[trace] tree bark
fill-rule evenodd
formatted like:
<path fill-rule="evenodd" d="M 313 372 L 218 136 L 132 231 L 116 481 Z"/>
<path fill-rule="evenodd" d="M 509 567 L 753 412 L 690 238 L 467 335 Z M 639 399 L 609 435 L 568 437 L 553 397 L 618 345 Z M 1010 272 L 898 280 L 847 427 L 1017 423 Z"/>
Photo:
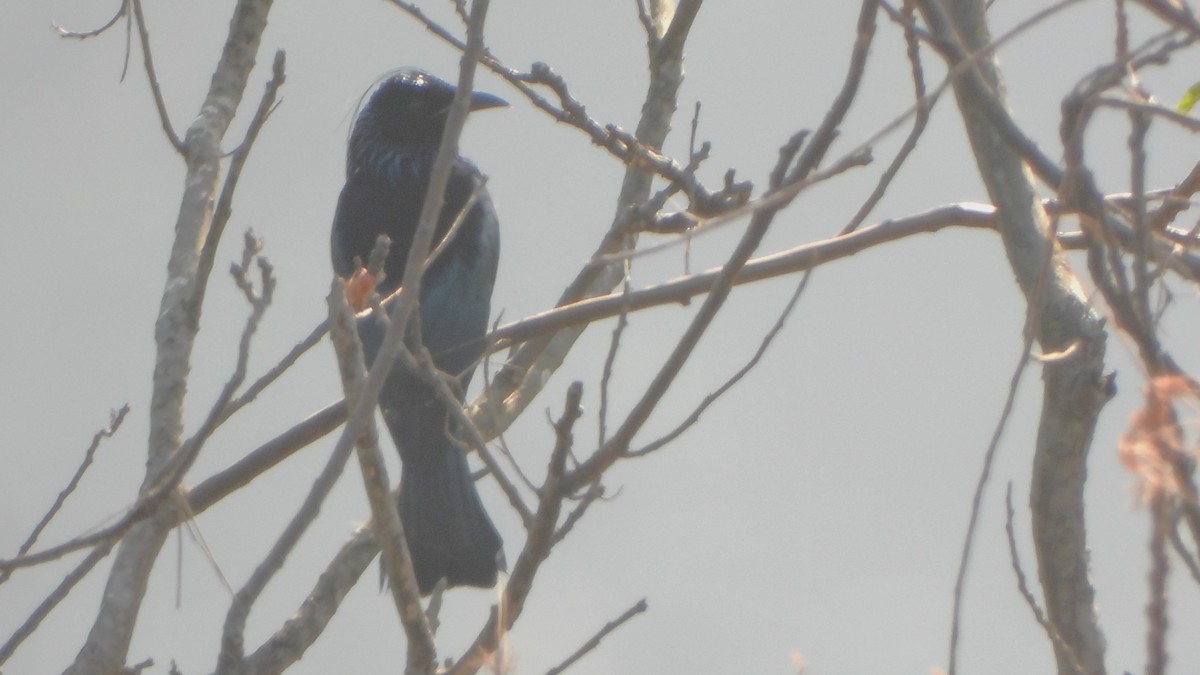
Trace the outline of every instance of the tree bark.
<path fill-rule="evenodd" d="M 1073 651 L 1089 675 L 1104 674 L 1105 642 L 1095 609 L 1086 538 L 1084 495 L 1087 455 L 1100 411 L 1108 399 L 1110 386 L 1103 373 L 1106 336 L 1101 318 L 1094 313 L 1052 235 L 1050 221 L 1035 190 L 1028 166 L 990 119 L 988 99 L 1007 111 L 1007 102 L 985 19 L 985 6 L 981 0 L 921 0 L 921 11 L 934 34 L 960 50 L 950 58 L 950 67 L 960 67 L 953 86 L 980 175 L 998 212 L 1000 230 L 1008 259 L 1028 303 L 1029 329 L 1045 354 L 1073 350 L 1063 358 L 1050 360 L 1043 368 L 1044 398 L 1034 457 L 1030 502 L 1039 575 L 1050 620 L 1062 637 L 1064 645 L 1054 644 L 1059 673 L 1075 673 L 1068 650 Z"/>
<path fill-rule="evenodd" d="M 202 277 L 198 273 L 201 253 L 206 240 L 218 191 L 222 139 L 241 101 L 259 46 L 272 0 L 241 0 L 235 10 L 222 56 L 197 120 L 188 130 L 185 143 L 187 171 L 155 336 L 157 350 L 150 410 L 151 415 L 146 474 L 142 486 L 142 495 L 173 475 L 180 477 L 187 466 L 177 464 L 182 443 L 183 411 L 192 349 L 199 326 Z M 86 642 L 67 673 L 109 675 L 119 673 L 124 667 L 138 613 L 156 557 L 177 519 L 170 501 L 165 499 L 158 514 L 134 526 L 119 545 L 97 616 Z"/>

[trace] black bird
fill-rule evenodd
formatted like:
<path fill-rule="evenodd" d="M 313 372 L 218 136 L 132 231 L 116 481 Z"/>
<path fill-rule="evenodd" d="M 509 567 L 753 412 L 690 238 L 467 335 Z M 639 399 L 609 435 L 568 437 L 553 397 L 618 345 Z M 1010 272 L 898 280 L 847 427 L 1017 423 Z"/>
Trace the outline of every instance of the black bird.
<path fill-rule="evenodd" d="M 333 222 L 331 244 L 334 272 L 346 278 L 358 270 L 356 258 L 366 261 L 380 233 L 386 234 L 393 240 L 379 293 L 386 296 L 400 283 L 456 87 L 422 71 L 408 68 L 388 77 L 373 93 L 356 118 L 348 144 L 347 175 Z M 457 426 L 429 386 L 397 365 L 384 385 L 378 404 L 402 459 L 399 510 L 422 595 L 430 592 L 441 577 L 450 585 L 493 586 L 503 561 L 502 541 L 479 500 L 463 450 L 451 438 Z M 461 397 L 483 352 L 499 250 L 498 218 L 490 198 L 483 190 L 443 251 L 424 272 L 419 308 L 420 337 L 439 370 L 457 377 Z M 441 241 L 482 180 L 481 172 L 469 161 L 459 156 L 454 165 L 433 241 Z M 372 316 L 359 320 L 358 329 L 368 363 L 372 362 L 382 344 L 383 330 Z M 470 98 L 470 110 L 508 105 L 500 98 L 476 91 Z"/>

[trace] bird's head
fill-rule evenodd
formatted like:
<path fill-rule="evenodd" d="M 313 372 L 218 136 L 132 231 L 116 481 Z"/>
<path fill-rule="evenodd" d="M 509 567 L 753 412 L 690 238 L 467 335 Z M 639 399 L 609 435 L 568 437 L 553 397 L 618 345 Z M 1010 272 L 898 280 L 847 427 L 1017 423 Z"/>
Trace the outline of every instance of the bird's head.
<path fill-rule="evenodd" d="M 416 69 L 404 69 L 388 77 L 375 90 L 360 113 L 355 126 L 367 124 L 389 142 L 401 145 L 435 145 L 439 143 L 456 90 L 454 86 L 426 72 Z M 470 101 L 471 111 L 508 105 L 503 99 L 483 92 L 473 92 Z"/>

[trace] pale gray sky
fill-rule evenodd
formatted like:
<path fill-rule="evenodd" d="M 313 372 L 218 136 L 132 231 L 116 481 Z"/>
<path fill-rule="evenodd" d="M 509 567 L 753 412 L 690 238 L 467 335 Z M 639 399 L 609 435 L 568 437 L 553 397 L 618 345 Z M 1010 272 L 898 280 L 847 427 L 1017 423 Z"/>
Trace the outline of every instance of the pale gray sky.
<path fill-rule="evenodd" d="M 607 483 L 615 498 L 597 505 L 548 560 L 509 643 L 516 673 L 542 673 L 642 596 L 650 610 L 613 634 L 572 673 L 790 672 L 789 652 L 803 653 L 812 675 L 926 672 L 946 665 L 952 592 L 972 491 L 1020 349 L 1023 306 L 996 235 L 952 230 L 895 243 L 819 269 L 791 320 L 761 365 L 671 448 L 613 469 Z M 121 84 L 124 28 L 81 43 L 57 38 L 49 23 L 91 29 L 117 4 L 57 0 L 0 5 L 0 299 L 9 327 L 0 337 L 5 471 L 0 472 L 0 555 L 10 555 L 64 483 L 110 410 L 128 401 L 134 409 L 43 542 L 55 543 L 101 523 L 130 503 L 143 472 L 155 320 L 183 177 L 183 164 L 163 139 L 137 51 Z M 416 64 L 452 79 L 459 56 L 388 3 L 292 2 L 275 6 L 244 111 L 257 102 L 275 48 L 287 49 L 287 83 L 244 173 L 217 270 L 240 254 L 241 232 L 253 226 L 277 272 L 280 287 L 253 350 L 252 375 L 264 371 L 323 318 L 330 275 L 327 232 L 342 179 L 346 135 L 355 103 L 380 73 Z M 705 5 L 688 42 L 685 84 L 668 152 L 684 157 L 692 105 L 702 100 L 699 135 L 714 144 L 703 177 L 715 185 L 730 166 L 761 187 L 781 145 L 797 129 L 817 127 L 843 76 L 859 3 L 765 0 Z M 471 118 L 461 148 L 484 169 L 502 218 L 503 252 L 493 307 L 506 322 L 551 306 L 610 222 L 623 167 L 571 128 L 555 124 L 493 76 L 479 75 L 476 86 L 507 98 L 514 107 Z M 633 128 L 645 89 L 644 42 L 632 2 L 531 0 L 493 3 L 486 32 L 490 49 L 513 67 L 549 62 L 598 120 Z M 971 675 L 1050 672 L 1052 650 L 1016 591 L 1003 533 L 1003 484 L 1013 480 L 1026 574 L 1035 577 L 1026 505 L 1040 374 L 1028 371 L 987 491 L 965 604 L 960 666 Z M 1121 393 L 1106 407 L 1093 449 L 1088 494 L 1095 582 L 1112 673 L 1143 666 L 1147 521 L 1116 458 L 1115 440 L 1140 398 L 1141 375 L 1120 338 L 1108 348 Z M 1111 3 L 1090 2 L 1054 17 L 1000 52 L 1017 118 L 1055 158 L 1059 101 L 1070 85 L 1112 56 Z M 180 577 L 174 544 L 160 558 L 130 654 L 192 673 L 211 672 L 228 597 L 198 546 L 184 535 Z M 295 508 L 334 442 L 330 436 L 201 516 L 197 524 L 224 575 L 239 586 Z M 798 278 L 740 287 L 641 438 L 667 430 L 751 355 Z M 233 2 L 147 5 L 158 72 L 176 130 L 186 129 L 206 92 Z M 197 482 L 340 395 L 332 351 L 324 344 L 210 442 L 188 481 Z M 869 222 L 984 196 L 951 97 L 941 100 L 921 145 Z M 403 639 L 392 604 L 369 575 L 294 672 L 395 672 Z M 368 511 L 355 470 L 348 471 L 317 523 L 250 618 L 248 644 L 256 645 L 295 610 L 299 596 Z M 592 326 L 506 441 L 518 457 L 539 468 L 554 441 L 542 410 L 559 413 L 567 384 L 584 380 L 586 416 L 575 434 L 582 453 L 595 446 L 599 377 L 613 323 Z M 851 216 L 903 138 L 896 133 L 875 147 L 876 165 L 806 195 L 776 220 L 763 254 L 834 234 Z M 229 280 L 216 274 L 205 311 L 187 403 L 192 426 L 202 418 L 229 371 L 247 308 Z M 909 106 L 911 86 L 899 31 L 882 19 L 863 91 L 833 154 L 848 151 Z M 104 577 L 98 573 L 79 587 L 3 670 L 9 675 L 58 672 L 70 661 L 92 623 Z M 630 406 L 694 310 L 666 307 L 632 316 L 611 393 L 614 412 Z M 1176 673 L 1200 669 L 1200 599 L 1195 586 L 1176 571 L 1171 647 Z M 459 589 L 448 594 L 438 645 L 443 656 L 457 655 L 479 630 L 494 593 Z M 20 574 L 0 590 L 0 634 L 6 638 L 70 565 L 63 563 Z M 1152 134 L 1151 186 L 1178 180 L 1197 157 L 1197 141 L 1159 125 Z M 1109 114 L 1091 131 L 1103 189 L 1126 190 L 1125 126 Z M 1177 357 L 1193 373 L 1198 360 L 1193 289 L 1180 287 L 1166 328 Z M 682 247 L 636 262 L 634 281 L 647 285 L 685 272 Z M 736 224 L 693 244 L 693 270 L 717 265 L 742 227 Z M 522 531 L 497 489 L 486 483 L 483 496 L 515 559 Z M 1171 101 L 1195 78 L 1195 64 L 1179 62 L 1172 77 L 1147 76 L 1149 89 Z M 999 2 L 994 12 L 997 32 L 1044 3 Z M 926 51 L 931 85 L 944 70 Z M 435 14 L 448 15 L 449 3 L 428 2 Z"/>

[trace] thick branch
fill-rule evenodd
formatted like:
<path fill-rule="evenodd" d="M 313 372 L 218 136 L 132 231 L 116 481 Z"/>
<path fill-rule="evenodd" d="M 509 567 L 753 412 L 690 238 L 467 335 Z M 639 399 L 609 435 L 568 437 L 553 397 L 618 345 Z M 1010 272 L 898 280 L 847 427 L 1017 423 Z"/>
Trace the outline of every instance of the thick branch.
<path fill-rule="evenodd" d="M 1043 372 L 1045 391 L 1034 462 L 1031 501 L 1040 577 L 1045 591 L 1048 614 L 1089 674 L 1104 673 L 1104 641 L 1094 607 L 1094 590 L 1089 581 L 1083 498 L 1087 454 L 1099 412 L 1109 396 L 1103 370 L 1105 339 L 1101 320 L 1093 312 L 1052 237 L 1048 217 L 1032 186 L 1032 177 L 1020 152 L 988 113 L 996 105 L 1007 107 L 997 66 L 991 53 L 980 54 L 991 42 L 984 16 L 986 6 L 979 0 L 955 0 L 945 3 L 921 0 L 921 10 L 932 31 L 945 42 L 962 45 L 962 53 L 975 55 L 973 67 L 979 78 L 958 78 L 953 85 L 981 176 L 998 211 L 1000 230 L 1010 264 L 1029 305 L 1030 325 L 1043 352 L 1059 352 L 1075 344 L 1075 356 L 1046 363 Z M 1072 672 L 1069 654 L 1056 647 L 1060 673 Z M 952 640 L 949 668 L 954 673 L 956 642 Z M 987 88 L 971 85 L 982 80 Z"/>
<path fill-rule="evenodd" d="M 155 333 L 157 352 L 151 401 L 147 469 L 142 489 L 148 489 L 158 483 L 163 469 L 180 448 L 183 428 L 183 404 L 193 343 L 199 326 L 200 306 L 196 303 L 199 256 L 209 228 L 219 178 L 220 143 L 240 103 L 259 45 L 272 0 L 240 0 L 235 10 L 226 43 L 200 114 L 187 133 L 187 172 L 162 301 Z M 68 673 L 112 673 L 124 666 L 135 622 L 153 564 L 175 518 L 166 510 L 134 527 L 119 546 L 98 614 L 87 640 Z"/>
<path fill-rule="evenodd" d="M 436 663 L 436 650 L 431 629 L 420 604 L 420 595 L 410 553 L 395 502 L 389 491 L 389 482 L 380 447 L 378 433 L 373 417 L 367 417 L 354 439 L 364 484 L 372 514 L 373 530 L 380 544 L 391 593 L 408 640 L 407 673 L 432 673 Z M 354 407 L 366 376 L 366 369 L 361 345 L 357 338 L 353 312 L 346 300 L 342 280 L 335 280 L 329 299 L 332 339 L 336 350 L 348 406 Z"/>

